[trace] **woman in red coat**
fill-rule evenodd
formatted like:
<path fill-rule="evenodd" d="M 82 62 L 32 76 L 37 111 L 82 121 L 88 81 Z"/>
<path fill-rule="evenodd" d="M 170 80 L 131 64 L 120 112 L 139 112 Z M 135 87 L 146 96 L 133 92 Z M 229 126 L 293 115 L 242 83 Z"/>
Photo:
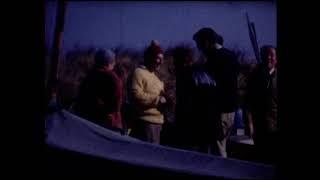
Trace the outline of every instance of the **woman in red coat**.
<path fill-rule="evenodd" d="M 115 63 L 115 57 L 114 53 L 110 50 L 106 50 L 102 49 L 97 52 L 95 56 L 95 66 L 93 69 L 84 80 L 81 85 L 80 88 L 78 100 L 75 106 L 75 112 L 80 116 L 84 118 L 100 125 L 106 128 L 117 131 L 122 132 L 123 130 L 123 125 L 121 115 L 121 110 L 123 95 L 123 86 L 122 82 L 118 76 L 113 70 Z"/>

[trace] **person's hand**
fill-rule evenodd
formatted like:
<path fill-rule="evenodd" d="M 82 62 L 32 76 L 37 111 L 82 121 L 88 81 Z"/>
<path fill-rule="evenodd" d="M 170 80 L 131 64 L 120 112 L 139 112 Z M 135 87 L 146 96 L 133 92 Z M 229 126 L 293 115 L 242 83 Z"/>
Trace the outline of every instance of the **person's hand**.
<path fill-rule="evenodd" d="M 161 112 L 164 112 L 165 108 L 167 104 L 167 101 L 165 97 L 164 96 L 160 96 L 160 97 L 157 109 Z"/>
<path fill-rule="evenodd" d="M 160 99 L 159 100 L 161 104 L 165 104 L 167 102 L 165 97 L 164 96 L 160 96 Z"/>
<path fill-rule="evenodd" d="M 165 91 L 161 91 L 160 94 L 160 96 L 163 96 L 166 100 L 170 99 L 170 95 Z"/>

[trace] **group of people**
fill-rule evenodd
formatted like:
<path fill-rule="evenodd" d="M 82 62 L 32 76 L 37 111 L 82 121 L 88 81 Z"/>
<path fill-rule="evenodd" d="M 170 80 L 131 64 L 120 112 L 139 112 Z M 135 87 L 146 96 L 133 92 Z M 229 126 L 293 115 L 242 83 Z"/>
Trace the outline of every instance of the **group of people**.
<path fill-rule="evenodd" d="M 237 80 L 239 72 L 239 66 L 235 53 L 223 47 L 223 37 L 210 28 L 202 28 L 192 36 L 200 52 L 205 56 L 205 62 L 195 63 L 192 50 L 185 48 L 176 48 L 173 53 L 176 81 L 175 134 L 175 146 L 180 148 L 219 155 L 227 158 L 227 142 L 234 124 L 235 112 L 238 108 L 238 87 Z M 82 83 L 80 87 L 79 96 L 73 108 L 76 114 L 112 130 L 125 134 L 129 125 L 131 130 L 129 135 L 151 143 L 160 144 L 162 127 L 165 121 L 164 110 L 170 103 L 170 98 L 165 90 L 164 84 L 155 73 L 160 67 L 164 59 L 164 52 L 158 42 L 152 41 L 150 45 L 144 50 L 144 64 L 137 67 L 129 77 L 128 82 L 124 82 L 113 69 L 115 65 L 115 54 L 110 50 L 99 50 L 95 56 L 95 66 Z M 266 148 L 274 149 L 278 127 L 278 120 L 277 111 L 278 107 L 277 88 L 277 65 L 276 48 L 271 46 L 263 46 L 261 50 L 262 63 L 258 66 L 250 77 L 248 84 L 246 107 L 248 111 L 248 122 L 251 127 L 251 134 L 260 153 Z M 127 123 L 123 118 L 124 96 L 125 92 L 131 105 L 130 116 L 131 122 Z M 123 89 L 125 85 L 127 90 Z"/>

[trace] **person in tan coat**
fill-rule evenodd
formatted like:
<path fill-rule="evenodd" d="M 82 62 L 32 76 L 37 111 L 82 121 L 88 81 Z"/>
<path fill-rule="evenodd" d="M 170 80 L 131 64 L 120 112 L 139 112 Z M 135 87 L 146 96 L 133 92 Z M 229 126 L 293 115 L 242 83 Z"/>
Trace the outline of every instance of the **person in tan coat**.
<path fill-rule="evenodd" d="M 164 120 L 164 116 L 161 110 L 166 101 L 164 90 L 164 83 L 159 79 L 155 73 L 156 70 L 158 70 L 163 60 L 163 51 L 157 42 L 152 41 L 151 45 L 145 50 L 144 55 L 144 65 L 140 66 L 134 70 L 131 81 L 130 91 L 133 103 L 135 107 L 136 115 L 136 127 L 132 129 L 132 136 L 151 143 L 160 144 L 160 134 Z"/>

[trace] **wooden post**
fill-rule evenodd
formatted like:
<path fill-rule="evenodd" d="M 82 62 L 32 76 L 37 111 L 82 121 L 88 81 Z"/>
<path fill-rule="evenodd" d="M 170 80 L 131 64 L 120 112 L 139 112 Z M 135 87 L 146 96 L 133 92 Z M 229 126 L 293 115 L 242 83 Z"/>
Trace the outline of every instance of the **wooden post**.
<path fill-rule="evenodd" d="M 61 50 L 63 34 L 65 17 L 66 9 L 66 1 L 62 0 L 58 0 L 57 12 L 56 17 L 56 23 L 55 27 L 53 44 L 52 49 L 53 47 L 52 52 L 50 60 L 51 60 L 49 72 L 49 78 L 47 86 L 47 102 L 56 95 L 57 82 L 58 62 L 59 64 L 60 50 Z"/>
<path fill-rule="evenodd" d="M 250 40 L 253 48 L 254 54 L 255 54 L 257 63 L 260 63 L 259 49 L 257 41 L 255 27 L 253 22 L 250 22 L 249 17 L 247 12 L 246 14 L 246 18 L 248 26 Z"/>

